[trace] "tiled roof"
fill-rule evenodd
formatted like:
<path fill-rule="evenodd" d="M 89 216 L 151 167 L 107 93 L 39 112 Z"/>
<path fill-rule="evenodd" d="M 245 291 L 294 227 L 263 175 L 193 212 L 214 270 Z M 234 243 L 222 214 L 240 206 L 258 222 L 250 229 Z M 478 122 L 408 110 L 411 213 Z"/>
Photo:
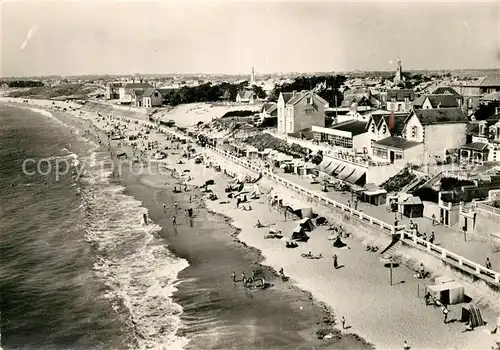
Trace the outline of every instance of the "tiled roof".
<path fill-rule="evenodd" d="M 437 95 L 433 94 L 432 95 L 428 95 L 424 96 L 429 100 L 433 108 L 439 108 L 437 107 L 444 108 L 459 107 L 459 101 L 458 103 L 459 98 L 458 96 L 445 94 L 441 94 Z"/>
<path fill-rule="evenodd" d="M 424 96 L 420 96 L 416 98 L 413 102 L 413 106 L 416 107 L 421 107 L 425 101 L 426 97 L 426 95 L 422 95 Z"/>
<path fill-rule="evenodd" d="M 250 99 L 255 93 L 251 90 L 242 90 L 244 91 L 239 91 L 238 94 L 239 95 L 241 99 Z"/>
<path fill-rule="evenodd" d="M 500 86 L 500 75 L 489 75 L 485 77 L 479 82 L 479 86 L 484 87 L 493 87 Z"/>
<path fill-rule="evenodd" d="M 397 102 L 398 101 L 402 102 L 403 101 L 407 98 L 412 102 L 415 98 L 415 94 L 414 90 L 410 89 L 390 89 L 392 90 L 387 90 L 387 101 L 391 101 L 392 98 L 395 98 Z"/>
<path fill-rule="evenodd" d="M 394 123 L 393 127 L 390 131 L 393 136 L 402 134 L 404 128 L 407 115 L 394 115 Z M 390 114 L 388 115 L 384 115 L 383 118 L 386 123 L 386 124 L 389 128 L 389 124 Z"/>
<path fill-rule="evenodd" d="M 391 136 L 378 141 L 373 141 L 373 143 L 377 145 L 395 148 L 404 150 L 407 149 L 411 148 L 420 144 L 419 142 L 411 141 L 408 140 L 404 138 L 395 136 Z"/>
<path fill-rule="evenodd" d="M 282 94 L 285 104 L 293 97 L 293 92 L 283 92 L 280 94 Z"/>
<path fill-rule="evenodd" d="M 456 108 L 441 108 L 437 109 L 421 109 L 413 110 L 422 125 L 438 124 L 457 123 L 468 123 L 467 117 L 462 111 Z"/>
<path fill-rule="evenodd" d="M 438 87 L 431 93 L 434 94 L 448 94 L 457 96 L 461 96 L 460 95 L 456 90 L 451 87 Z"/>
<path fill-rule="evenodd" d="M 156 91 L 160 92 L 155 88 L 149 88 L 145 90 L 142 96 L 145 97 L 149 97 Z M 161 95 L 161 92 L 160 93 Z"/>
<path fill-rule="evenodd" d="M 296 104 L 304 98 L 308 96 L 313 96 L 314 99 L 320 103 L 326 105 L 328 104 L 328 102 L 317 94 L 312 92 L 306 91 L 301 91 L 303 92 L 296 93 L 295 96 L 290 99 L 286 104 L 289 105 L 294 105 Z"/>
<path fill-rule="evenodd" d="M 367 123 L 365 122 L 354 120 L 349 120 L 347 121 L 335 124 L 330 127 L 332 129 L 344 131 L 351 132 L 352 136 L 354 136 L 367 132 Z"/>
<path fill-rule="evenodd" d="M 268 115 L 269 114 L 272 115 L 273 113 L 277 111 L 277 104 L 275 103 L 264 103 L 262 109 L 262 111 L 266 111 Z"/>
<path fill-rule="evenodd" d="M 129 89 L 145 89 L 153 87 L 150 84 L 146 83 L 126 83 L 124 86 L 124 88 Z"/>
<path fill-rule="evenodd" d="M 483 150 L 488 146 L 486 143 L 477 142 L 473 142 L 473 143 L 466 144 L 461 146 L 460 148 L 474 150 L 482 151 Z"/>

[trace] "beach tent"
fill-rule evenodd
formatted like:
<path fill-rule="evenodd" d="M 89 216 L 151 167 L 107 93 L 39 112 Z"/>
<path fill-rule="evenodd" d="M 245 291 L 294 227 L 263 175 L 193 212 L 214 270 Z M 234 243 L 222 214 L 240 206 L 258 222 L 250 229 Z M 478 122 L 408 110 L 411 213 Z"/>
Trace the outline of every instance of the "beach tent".
<path fill-rule="evenodd" d="M 466 322 L 470 320 L 472 321 L 472 326 L 475 327 L 482 326 L 485 324 L 483 319 L 482 318 L 480 310 L 475 306 L 471 304 L 467 304 L 467 305 L 462 306 L 462 313 L 461 320 L 462 322 Z"/>
<path fill-rule="evenodd" d="M 307 241 L 309 238 L 302 227 L 299 225 L 297 225 L 294 230 L 290 239 L 304 242 L 308 242 Z"/>
<path fill-rule="evenodd" d="M 444 305 L 449 305 L 458 304 L 464 302 L 464 287 L 458 283 L 454 281 L 450 282 L 444 283 L 428 286 L 427 288 L 430 293 Z"/>
<path fill-rule="evenodd" d="M 309 232 L 311 232 L 315 227 L 311 219 L 307 217 L 304 218 L 297 221 L 295 222 L 299 225 L 306 231 Z"/>

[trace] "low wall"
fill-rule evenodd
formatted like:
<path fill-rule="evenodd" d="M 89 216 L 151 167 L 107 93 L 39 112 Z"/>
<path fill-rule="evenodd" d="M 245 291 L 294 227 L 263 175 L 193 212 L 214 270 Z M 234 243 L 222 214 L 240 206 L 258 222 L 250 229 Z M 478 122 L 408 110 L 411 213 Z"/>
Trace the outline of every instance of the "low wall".
<path fill-rule="evenodd" d="M 395 227 L 386 223 L 333 200 L 315 192 L 298 185 L 267 170 L 263 169 L 240 158 L 234 157 L 226 152 L 210 146 L 206 146 L 211 150 L 229 159 L 238 164 L 251 169 L 257 172 L 261 172 L 269 178 L 272 179 L 283 186 L 304 195 L 321 206 L 331 210 L 331 214 L 343 221 L 348 223 L 354 221 L 355 229 L 365 228 L 372 233 L 374 229 L 379 232 L 386 235 L 394 234 L 397 232 L 404 231 L 402 240 L 404 244 L 423 251 L 464 272 L 483 280 L 489 284 L 498 287 L 500 286 L 500 274 L 481 265 L 471 261 L 461 256 L 420 238 L 406 229 L 405 225 Z"/>
<path fill-rule="evenodd" d="M 445 263 L 450 265 L 478 278 L 483 280 L 489 284 L 499 287 L 500 285 L 500 273 L 494 271 L 461 256 L 429 242 L 421 238 L 407 230 L 403 236 L 403 243 L 423 251 L 425 251 L 432 256 L 440 258 Z"/>

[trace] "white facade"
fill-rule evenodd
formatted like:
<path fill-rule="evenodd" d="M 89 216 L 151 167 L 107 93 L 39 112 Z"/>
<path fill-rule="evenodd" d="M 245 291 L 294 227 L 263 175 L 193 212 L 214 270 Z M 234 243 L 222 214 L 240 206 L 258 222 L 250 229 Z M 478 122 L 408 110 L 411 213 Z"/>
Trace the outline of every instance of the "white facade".
<path fill-rule="evenodd" d="M 446 160 L 446 150 L 451 149 L 458 148 L 466 142 L 466 122 L 462 123 L 442 123 L 438 124 L 422 125 L 417 116 L 413 114 L 408 121 L 405 127 L 404 133 L 407 140 L 425 143 L 424 144 L 424 156 L 428 161 L 435 160 Z"/>
<path fill-rule="evenodd" d="M 285 121 L 285 103 L 282 94 L 280 94 L 277 104 L 278 126 L 278 131 L 284 133 L 286 132 Z"/>

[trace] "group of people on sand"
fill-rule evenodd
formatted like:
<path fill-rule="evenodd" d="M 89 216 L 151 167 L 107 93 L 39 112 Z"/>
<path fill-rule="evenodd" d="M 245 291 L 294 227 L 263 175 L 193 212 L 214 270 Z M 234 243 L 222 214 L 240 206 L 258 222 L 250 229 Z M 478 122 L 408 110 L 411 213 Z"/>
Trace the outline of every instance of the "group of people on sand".
<path fill-rule="evenodd" d="M 233 270 L 232 275 L 232 277 L 231 277 L 234 283 L 242 282 L 244 286 L 248 288 L 252 287 L 265 288 L 267 287 L 264 277 L 257 277 L 256 274 L 255 270 L 252 270 L 252 272 L 251 277 L 247 277 L 244 271 L 243 271 L 241 275 L 241 279 L 239 280 L 236 279 L 236 274 Z M 257 282 L 261 282 L 258 285 Z"/>

